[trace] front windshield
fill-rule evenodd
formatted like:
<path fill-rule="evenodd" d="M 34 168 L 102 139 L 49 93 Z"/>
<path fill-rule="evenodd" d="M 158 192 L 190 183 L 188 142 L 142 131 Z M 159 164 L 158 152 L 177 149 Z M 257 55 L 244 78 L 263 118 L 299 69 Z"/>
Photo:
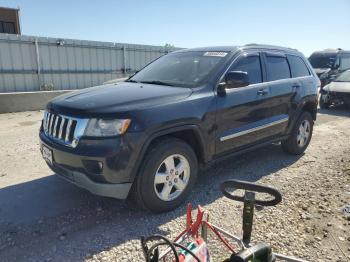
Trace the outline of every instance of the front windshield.
<path fill-rule="evenodd" d="M 344 72 L 337 77 L 334 81 L 337 82 L 350 82 L 350 71 L 346 71 Z"/>
<path fill-rule="evenodd" d="M 309 60 L 313 68 L 333 68 L 335 64 L 336 58 L 337 58 L 336 55 L 332 54 L 318 54 L 314 55 L 311 55 L 311 58 L 310 56 Z"/>
<path fill-rule="evenodd" d="M 136 82 L 183 87 L 195 87 L 201 85 L 209 77 L 212 72 L 216 70 L 221 63 L 228 57 L 228 53 L 224 52 L 212 52 L 190 51 L 186 51 L 184 52 L 176 52 L 163 56 L 147 66 L 128 80 L 131 82 Z"/>

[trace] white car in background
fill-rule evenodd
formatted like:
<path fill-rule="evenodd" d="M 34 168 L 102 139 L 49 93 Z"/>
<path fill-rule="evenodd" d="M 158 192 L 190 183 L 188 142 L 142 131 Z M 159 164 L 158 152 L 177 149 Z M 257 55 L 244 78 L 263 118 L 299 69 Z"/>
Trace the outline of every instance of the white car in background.
<path fill-rule="evenodd" d="M 347 70 L 341 74 L 332 82 L 325 86 L 321 89 L 321 93 L 320 100 L 319 102 L 320 108 L 324 109 L 328 108 L 333 104 L 346 104 L 350 109 L 350 70 Z"/>

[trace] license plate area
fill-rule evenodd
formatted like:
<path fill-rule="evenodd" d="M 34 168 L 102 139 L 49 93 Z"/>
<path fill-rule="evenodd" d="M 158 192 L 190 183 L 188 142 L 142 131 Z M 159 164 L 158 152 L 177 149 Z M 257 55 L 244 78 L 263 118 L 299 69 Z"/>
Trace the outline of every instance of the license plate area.
<path fill-rule="evenodd" d="M 44 144 L 42 147 L 42 155 L 43 159 L 51 165 L 53 164 L 53 157 L 52 150 L 47 147 Z"/>

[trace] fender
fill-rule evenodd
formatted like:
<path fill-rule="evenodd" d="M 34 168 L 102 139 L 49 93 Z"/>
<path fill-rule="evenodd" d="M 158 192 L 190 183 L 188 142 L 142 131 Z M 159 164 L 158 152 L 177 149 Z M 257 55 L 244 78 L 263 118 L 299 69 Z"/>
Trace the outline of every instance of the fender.
<path fill-rule="evenodd" d="M 313 109 L 311 110 L 316 112 L 311 112 L 313 119 L 316 120 L 317 110 L 318 101 L 317 100 L 317 95 L 310 95 L 305 97 L 300 101 L 298 102 L 297 107 L 294 111 L 293 115 L 290 117 L 289 126 L 288 124 L 287 134 L 289 134 L 291 133 L 293 128 L 303 109 L 304 109 L 306 105 L 308 109 Z M 312 111 L 310 110 L 305 110 L 308 111 Z"/>
<path fill-rule="evenodd" d="M 185 124 L 187 125 L 182 125 L 164 129 L 156 131 L 149 136 L 147 138 L 143 144 L 142 149 L 141 149 L 136 161 L 133 169 L 130 176 L 131 178 L 131 182 L 133 182 L 138 173 L 140 167 L 145 154 L 151 143 L 156 139 L 162 136 L 169 135 L 176 132 L 188 130 L 194 131 L 194 132 L 200 143 L 199 144 L 203 159 L 206 164 L 208 161 L 208 155 L 204 147 L 205 144 L 204 139 L 199 127 L 197 125 L 193 124 Z"/>

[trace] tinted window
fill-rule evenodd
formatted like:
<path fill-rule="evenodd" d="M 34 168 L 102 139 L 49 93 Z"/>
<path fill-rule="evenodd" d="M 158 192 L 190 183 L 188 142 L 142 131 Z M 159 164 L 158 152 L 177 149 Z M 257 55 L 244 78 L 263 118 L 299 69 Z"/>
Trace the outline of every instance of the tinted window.
<path fill-rule="evenodd" d="M 341 66 L 343 70 L 350 69 L 350 55 L 344 55 L 346 56 L 342 57 Z"/>
<path fill-rule="evenodd" d="M 306 76 L 310 75 L 309 71 L 302 58 L 295 56 L 288 56 L 288 58 L 292 75 L 292 77 L 297 77 Z"/>
<path fill-rule="evenodd" d="M 268 56 L 266 57 L 267 63 L 267 77 L 268 81 L 290 78 L 290 71 L 288 63 L 286 58 L 285 57 L 273 56 Z"/>
<path fill-rule="evenodd" d="M 336 54 L 320 53 L 315 53 L 310 56 L 309 60 L 313 68 L 334 68 L 335 63 L 337 59 L 337 58 Z"/>
<path fill-rule="evenodd" d="M 230 71 L 239 71 L 246 72 L 248 73 L 249 81 L 250 84 L 253 84 L 262 82 L 262 74 L 261 70 L 260 57 L 258 56 L 249 56 L 242 58 L 235 64 L 230 68 Z"/>

